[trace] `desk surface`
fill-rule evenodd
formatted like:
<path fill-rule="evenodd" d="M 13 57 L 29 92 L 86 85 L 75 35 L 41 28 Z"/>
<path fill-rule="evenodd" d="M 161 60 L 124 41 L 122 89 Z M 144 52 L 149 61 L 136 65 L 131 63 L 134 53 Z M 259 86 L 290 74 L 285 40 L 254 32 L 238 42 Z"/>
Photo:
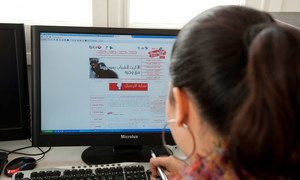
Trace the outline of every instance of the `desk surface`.
<path fill-rule="evenodd" d="M 46 154 L 44 158 L 39 161 L 38 162 L 36 169 L 49 168 L 57 167 L 62 166 L 83 165 L 85 165 L 85 164 L 81 159 L 81 153 L 88 147 L 86 146 L 77 146 L 75 147 L 54 147 Z M 23 147 L 32 145 L 30 144 L 32 143 L 28 140 L 20 140 L 16 141 L 4 141 L 0 142 L 0 148 L 3 149 L 12 150 Z M 21 152 L 28 153 L 40 153 L 40 151 L 36 148 L 30 148 L 23 151 Z M 20 157 L 24 155 L 11 154 L 8 158 L 9 161 L 17 157 Z M 1 180 L 8 180 L 11 179 L 7 177 L 2 173 L 0 177 Z M 35 158 L 38 158 L 42 156 L 40 156 L 35 156 Z M 42 148 L 46 150 L 48 148 Z"/>

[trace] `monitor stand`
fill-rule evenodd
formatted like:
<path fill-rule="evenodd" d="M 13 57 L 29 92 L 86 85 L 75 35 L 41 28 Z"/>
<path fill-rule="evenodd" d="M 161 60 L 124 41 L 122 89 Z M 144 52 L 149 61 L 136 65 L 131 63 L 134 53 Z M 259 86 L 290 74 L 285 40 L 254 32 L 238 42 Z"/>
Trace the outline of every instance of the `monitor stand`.
<path fill-rule="evenodd" d="M 150 158 L 151 158 L 150 151 L 153 150 L 156 154 L 158 156 L 164 155 L 168 155 L 168 154 L 163 146 L 91 146 L 83 151 L 81 157 L 84 162 L 89 165 L 96 164 L 108 164 L 112 163 L 131 162 L 149 162 Z"/>

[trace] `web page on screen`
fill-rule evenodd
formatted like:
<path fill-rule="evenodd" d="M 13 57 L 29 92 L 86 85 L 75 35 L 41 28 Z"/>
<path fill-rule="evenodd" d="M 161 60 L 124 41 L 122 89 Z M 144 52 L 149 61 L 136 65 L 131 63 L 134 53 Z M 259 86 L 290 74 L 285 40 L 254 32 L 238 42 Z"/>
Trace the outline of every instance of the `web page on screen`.
<path fill-rule="evenodd" d="M 40 37 L 41 41 L 41 125 L 42 133 L 83 133 L 106 132 L 155 132 L 160 131 L 166 121 L 165 108 L 165 100 L 167 95 L 168 81 L 168 71 L 171 52 L 176 36 L 170 36 L 98 34 L 47 33 L 41 33 Z"/>

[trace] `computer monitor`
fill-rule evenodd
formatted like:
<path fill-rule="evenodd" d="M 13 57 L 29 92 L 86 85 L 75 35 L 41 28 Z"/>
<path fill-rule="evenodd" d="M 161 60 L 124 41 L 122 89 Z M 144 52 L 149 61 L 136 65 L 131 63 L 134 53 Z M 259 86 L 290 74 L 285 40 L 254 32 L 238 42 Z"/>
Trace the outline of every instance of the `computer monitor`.
<path fill-rule="evenodd" d="M 150 148 L 157 148 L 156 151 L 162 147 L 161 134 L 163 126 L 166 122 L 165 107 L 165 100 L 167 95 L 168 81 L 168 73 L 171 52 L 178 30 L 110 28 L 80 27 L 65 27 L 33 26 L 32 30 L 33 100 L 33 145 L 38 146 L 92 146 L 82 153 L 82 159 L 89 164 L 131 161 L 148 161 L 150 157 Z M 171 142 L 172 138 L 168 129 L 167 137 Z"/>
<path fill-rule="evenodd" d="M 22 24 L 6 24 L 0 23 L 0 85 L 1 83 L 0 93 L 0 141 L 10 140 L 25 139 L 30 137 L 30 112 L 27 75 L 26 52 L 25 48 L 24 25 Z"/>

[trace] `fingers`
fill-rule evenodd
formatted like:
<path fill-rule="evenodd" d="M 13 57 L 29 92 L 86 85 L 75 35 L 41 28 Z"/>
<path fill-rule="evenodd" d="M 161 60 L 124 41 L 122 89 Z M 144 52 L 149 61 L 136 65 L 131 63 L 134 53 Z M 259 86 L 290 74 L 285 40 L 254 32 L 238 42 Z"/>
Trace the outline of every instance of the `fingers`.
<path fill-rule="evenodd" d="M 151 158 L 150 161 L 149 165 L 152 175 L 152 177 L 156 177 L 160 176 L 158 174 L 157 167 L 161 167 L 161 168 L 167 176 L 168 178 L 175 177 L 183 170 L 186 164 L 183 162 L 177 159 L 172 156 L 164 156 L 166 157 L 161 157 Z"/>
<path fill-rule="evenodd" d="M 152 180 L 157 180 L 157 178 L 152 176 L 149 178 Z"/>
<path fill-rule="evenodd" d="M 159 176 L 157 171 L 157 167 L 161 167 L 167 170 L 168 172 L 167 166 L 169 162 L 170 164 L 169 159 L 170 161 L 169 157 L 158 157 L 154 158 L 151 158 L 150 161 L 150 166 L 149 164 L 150 168 L 152 177 L 157 177 Z"/>
<path fill-rule="evenodd" d="M 158 166 L 163 167 L 167 167 L 167 166 L 170 162 L 170 156 L 164 156 L 160 157 L 152 158 L 150 160 L 150 164 L 152 164 L 157 167 Z"/>
<path fill-rule="evenodd" d="M 158 159 L 156 158 L 151 158 L 150 161 L 149 165 L 151 173 L 151 179 L 152 179 L 158 176 L 157 168 L 156 167 L 153 163 L 153 161 L 156 161 L 153 159 Z"/>

